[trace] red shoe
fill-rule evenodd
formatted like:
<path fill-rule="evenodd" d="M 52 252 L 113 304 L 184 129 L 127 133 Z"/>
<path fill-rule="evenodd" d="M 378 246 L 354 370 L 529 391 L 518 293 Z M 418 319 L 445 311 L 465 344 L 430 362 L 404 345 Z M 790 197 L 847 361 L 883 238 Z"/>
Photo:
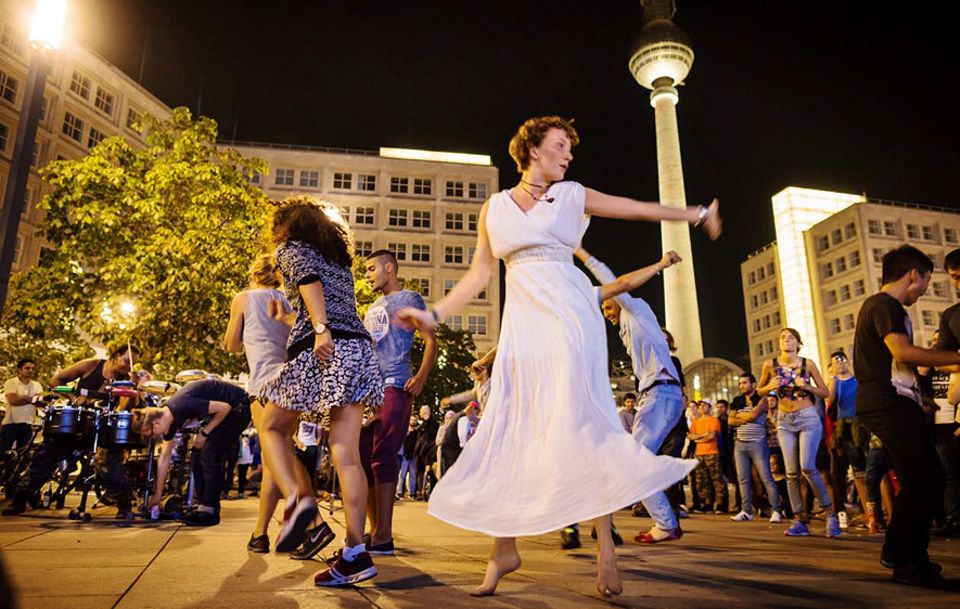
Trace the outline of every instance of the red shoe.
<path fill-rule="evenodd" d="M 640 533 L 634 538 L 636 542 L 646 544 L 653 544 L 679 540 L 683 535 L 682 530 L 678 527 L 663 538 L 657 539 L 649 532 Z"/>
<path fill-rule="evenodd" d="M 377 571 L 368 553 L 363 552 L 356 556 L 353 561 L 346 561 L 342 556 L 342 551 L 338 550 L 332 559 L 328 560 L 329 568 L 316 574 L 314 580 L 315 585 L 321 587 L 340 587 L 347 586 L 371 579 L 377 575 Z"/>

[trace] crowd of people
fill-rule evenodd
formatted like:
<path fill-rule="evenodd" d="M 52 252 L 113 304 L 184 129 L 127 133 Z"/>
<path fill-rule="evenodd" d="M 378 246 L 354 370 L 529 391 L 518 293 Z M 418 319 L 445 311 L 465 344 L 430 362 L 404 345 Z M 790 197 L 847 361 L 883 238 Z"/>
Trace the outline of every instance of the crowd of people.
<path fill-rule="evenodd" d="M 244 496 L 249 472 L 257 474 L 259 514 L 247 546 L 252 553 L 282 552 L 302 561 L 314 557 L 337 537 L 318 509 L 317 494 L 338 484 L 345 520 L 344 542 L 314 579 L 318 586 L 344 587 L 376 576 L 373 556 L 394 555 L 393 512 L 397 499 L 429 499 L 429 513 L 443 521 L 494 537 L 493 550 L 476 596 L 493 595 L 501 578 L 522 565 L 515 537 L 560 531 L 562 548 L 581 547 L 579 523 L 593 519 L 592 535 L 597 541 L 597 591 L 604 596 L 621 594 L 614 547 L 624 542 L 610 515 L 625 507 L 650 516 L 653 525 L 633 538 L 640 545 L 680 541 L 684 534 L 680 521 L 691 513 L 728 513 L 735 524 L 766 516 L 792 538 L 811 535 L 811 518 L 822 517 L 827 538 L 859 524 L 869 533 L 887 530 L 881 561 L 903 583 L 940 587 L 945 580 L 927 554 L 933 519 L 952 532 L 959 528 L 957 404 L 960 394 L 960 308 L 946 311 L 935 350 L 914 346 L 906 309 L 925 292 L 933 267 L 926 255 L 907 245 L 884 256 L 882 291 L 863 302 L 853 354 L 832 353 L 825 379 L 815 361 L 801 354 L 802 338 L 795 329 L 783 328 L 778 356 L 764 362 L 759 378 L 744 372 L 734 401 L 690 401 L 673 338 L 634 290 L 683 260 L 675 253 L 619 277 L 580 245 L 590 216 L 639 221 L 684 221 L 717 238 L 722 229 L 718 204 L 681 209 L 607 195 L 564 179 L 580 137 L 569 120 L 541 116 L 524 122 L 508 146 L 521 177 L 516 185 L 490 197 L 479 214 L 477 247 L 468 272 L 443 298 L 429 307 L 418 293 L 402 288 L 397 257 L 388 250 L 375 251 L 365 259 L 365 276 L 380 296 L 360 319 L 354 291 L 352 235 L 333 205 L 300 196 L 276 202 L 269 227 L 273 250 L 252 263 L 250 285 L 234 297 L 223 343 L 229 351 L 245 354 L 250 372 L 245 388 L 213 377 L 188 382 L 160 406 L 139 408 L 142 434 L 161 442 L 149 509 L 160 510 L 179 433 L 193 426 L 192 460 L 198 500 L 183 522 L 196 526 L 216 525 L 237 471 L 238 496 Z M 472 365 L 473 387 L 413 412 L 437 358 L 436 328 L 486 286 L 499 259 L 506 263 L 506 298 L 499 345 Z M 44 390 L 33 380 L 35 363 L 26 358 L 4 388 L 9 409 L 0 434 L 0 449 L 31 442 L 33 411 Z M 124 345 L 102 359 L 84 360 L 57 373 L 54 385 L 76 381 L 76 402 L 114 382 L 132 378 L 140 350 Z M 638 385 L 618 412 L 609 387 L 604 318 L 617 328 Z M 44 439 L 5 514 L 19 514 L 70 446 Z M 123 450 L 107 450 L 103 456 L 106 486 L 124 515 L 131 510 L 129 486 L 123 478 Z M 947 270 L 960 287 L 960 249 L 947 257 Z M 410 362 L 415 332 L 426 345 L 418 370 Z M 283 519 L 271 542 L 269 524 L 279 504 Z M 597 287 L 573 263 L 576 257 L 595 278 Z"/>

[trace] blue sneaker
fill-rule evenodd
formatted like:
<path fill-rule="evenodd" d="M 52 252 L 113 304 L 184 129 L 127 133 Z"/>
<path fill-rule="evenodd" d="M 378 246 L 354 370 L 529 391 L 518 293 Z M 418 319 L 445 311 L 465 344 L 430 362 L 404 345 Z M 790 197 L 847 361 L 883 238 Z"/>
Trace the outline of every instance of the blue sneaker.
<path fill-rule="evenodd" d="M 831 538 L 835 538 L 841 536 L 841 530 L 838 518 L 835 514 L 826 518 L 826 537 Z"/>
<path fill-rule="evenodd" d="M 796 519 L 791 526 L 783 532 L 785 536 L 809 536 L 809 531 L 807 525 L 800 521 Z"/>

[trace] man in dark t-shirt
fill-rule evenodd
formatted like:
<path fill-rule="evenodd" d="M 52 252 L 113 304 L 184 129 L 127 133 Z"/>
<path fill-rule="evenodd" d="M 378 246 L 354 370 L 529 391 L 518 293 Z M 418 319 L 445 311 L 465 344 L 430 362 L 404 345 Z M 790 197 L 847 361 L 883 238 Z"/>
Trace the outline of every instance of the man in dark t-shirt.
<path fill-rule="evenodd" d="M 251 420 L 248 396 L 244 390 L 228 382 L 211 379 L 191 382 L 175 393 L 163 407 L 148 409 L 144 416 L 143 428 L 146 434 L 164 439 L 158 463 L 156 486 L 150 503 L 151 507 L 159 506 L 169 469 L 175 443 L 176 433 L 193 421 L 200 423 L 192 448 L 191 464 L 200 504 L 196 510 L 183 518 L 184 524 L 196 526 L 215 525 L 219 523 L 219 503 L 223 480 L 223 463 L 232 446 Z"/>
<path fill-rule="evenodd" d="M 943 471 L 934 447 L 932 431 L 925 421 L 915 370 L 917 366 L 948 366 L 960 364 L 960 353 L 934 351 L 913 345 L 912 325 L 905 308 L 915 303 L 927 290 L 934 264 L 926 255 L 912 246 L 905 245 L 885 254 L 882 265 L 883 271 L 881 291 L 865 300 L 859 312 L 855 333 L 854 360 L 858 389 L 856 397 L 856 414 L 863 425 L 882 440 L 893 461 L 901 489 L 897 497 L 881 554 L 881 564 L 894 570 L 894 580 L 900 583 L 938 588 L 953 585 L 940 576 L 940 566 L 930 561 L 927 553 L 934 510 L 942 502 Z"/>

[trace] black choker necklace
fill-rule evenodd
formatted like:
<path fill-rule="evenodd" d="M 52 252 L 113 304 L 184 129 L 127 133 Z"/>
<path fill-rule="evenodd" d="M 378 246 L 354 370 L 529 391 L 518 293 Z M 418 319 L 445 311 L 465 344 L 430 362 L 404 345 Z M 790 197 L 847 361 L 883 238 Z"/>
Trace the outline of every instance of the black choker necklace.
<path fill-rule="evenodd" d="M 549 184 L 543 185 L 525 181 L 525 180 L 521 179 L 521 183 L 526 184 L 533 187 L 547 189 L 552 184 Z"/>
<path fill-rule="evenodd" d="M 542 200 L 548 203 L 553 203 L 555 199 L 554 197 L 545 197 L 546 192 L 549 188 L 549 185 L 546 186 L 528 182 L 521 179 L 521 184 L 527 184 L 531 186 L 544 189 L 544 194 L 538 197 L 530 190 L 521 185 L 520 188 L 522 190 L 526 193 L 535 201 L 540 201 Z"/>

